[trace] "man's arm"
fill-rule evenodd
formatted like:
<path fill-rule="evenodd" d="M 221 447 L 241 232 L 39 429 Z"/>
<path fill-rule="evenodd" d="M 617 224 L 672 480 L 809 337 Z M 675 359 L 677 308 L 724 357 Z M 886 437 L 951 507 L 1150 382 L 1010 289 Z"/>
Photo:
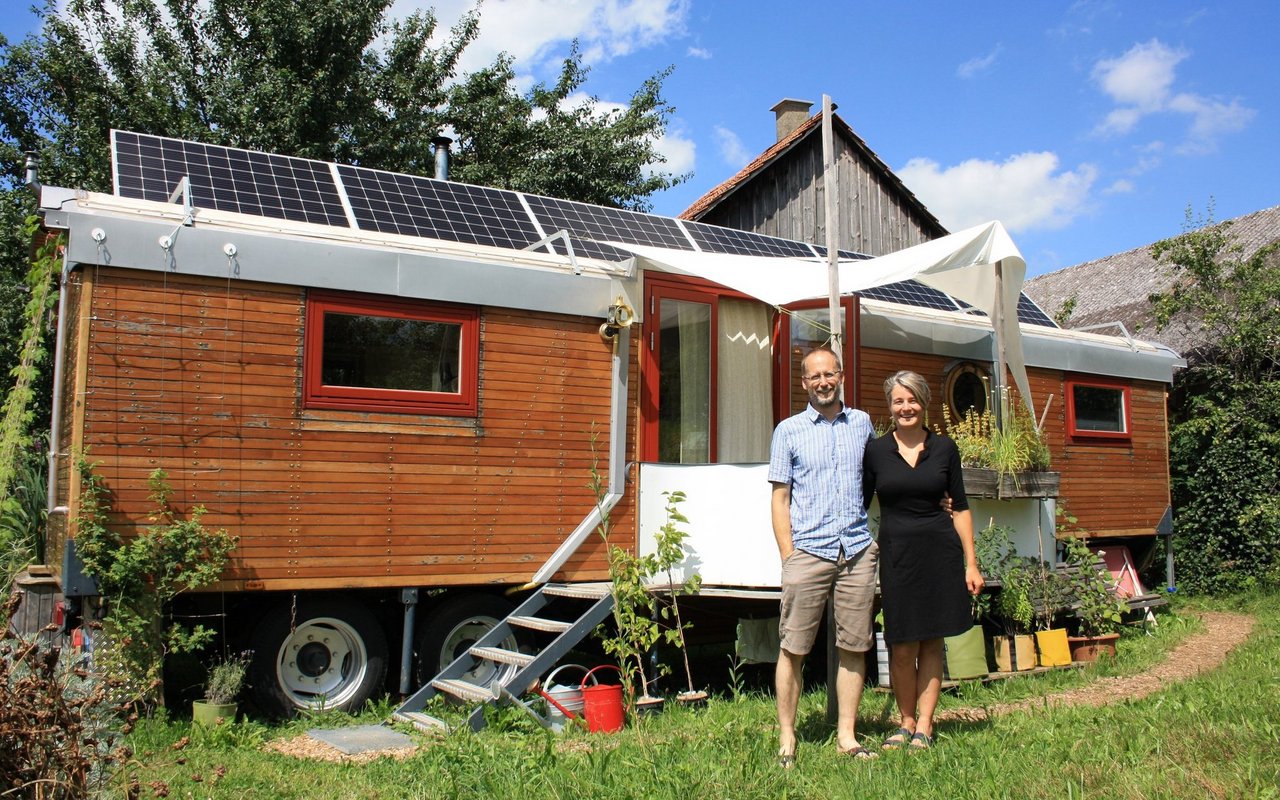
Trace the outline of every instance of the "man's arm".
<path fill-rule="evenodd" d="M 791 489 L 790 484 L 772 483 L 771 508 L 772 525 L 781 559 L 785 560 L 795 549 L 792 540 L 790 513 L 790 505 Z"/>

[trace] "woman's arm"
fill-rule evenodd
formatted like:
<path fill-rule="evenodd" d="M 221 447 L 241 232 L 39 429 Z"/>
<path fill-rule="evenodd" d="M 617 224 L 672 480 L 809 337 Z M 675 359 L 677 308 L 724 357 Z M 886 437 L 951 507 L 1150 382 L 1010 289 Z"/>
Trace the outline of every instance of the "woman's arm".
<path fill-rule="evenodd" d="M 966 585 L 971 594 L 976 596 L 981 591 L 985 584 L 985 580 L 980 571 L 976 558 L 972 514 L 969 510 L 955 511 L 952 520 L 961 542 L 964 555 Z"/>

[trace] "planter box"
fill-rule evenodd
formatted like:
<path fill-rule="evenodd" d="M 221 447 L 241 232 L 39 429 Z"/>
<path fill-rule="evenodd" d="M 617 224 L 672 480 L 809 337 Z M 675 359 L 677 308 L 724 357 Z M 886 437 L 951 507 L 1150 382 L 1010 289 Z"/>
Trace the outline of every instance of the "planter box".
<path fill-rule="evenodd" d="M 1002 499 L 1047 497 L 1057 497 L 1059 493 L 1060 472 L 1022 472 L 999 477 L 995 470 L 982 468 L 964 468 L 963 473 L 966 494 L 971 497 L 986 497 Z"/>

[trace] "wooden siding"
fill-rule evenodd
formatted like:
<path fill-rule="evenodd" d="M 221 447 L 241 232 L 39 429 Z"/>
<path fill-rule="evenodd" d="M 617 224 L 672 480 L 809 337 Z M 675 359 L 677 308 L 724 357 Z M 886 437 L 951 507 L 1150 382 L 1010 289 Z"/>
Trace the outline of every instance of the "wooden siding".
<path fill-rule="evenodd" d="M 1051 454 L 1051 469 L 1061 474 L 1059 504 L 1078 519 L 1078 527 L 1093 536 L 1115 537 L 1152 535 L 1170 502 L 1168 449 L 1165 415 L 1165 390 L 1162 383 L 1131 381 L 1132 441 L 1081 444 L 1067 440 L 1064 391 L 1067 374 L 1054 370 L 1029 368 L 1028 376 L 1038 416 L 1049 402 L 1044 428 Z M 929 424 L 936 429 L 942 427 L 942 388 L 945 368 L 954 360 L 944 357 L 863 347 L 860 380 L 866 409 L 879 429 L 886 429 L 890 420 L 883 394 L 883 381 L 899 369 L 916 370 L 928 380 L 934 395 L 928 409 Z"/>
<path fill-rule="evenodd" d="M 706 223 L 822 245 L 826 243 L 823 161 L 820 136 L 810 135 L 699 219 Z M 882 172 L 843 138 L 837 135 L 840 232 L 840 248 L 876 256 L 903 249 L 945 234 L 932 221 L 923 219 L 887 180 Z"/>
<path fill-rule="evenodd" d="M 489 308 L 481 309 L 480 414 L 472 419 L 302 409 L 300 401 L 305 293 L 303 289 L 104 269 L 97 272 L 87 344 L 83 445 L 114 494 L 114 521 L 127 530 L 147 524 L 147 477 L 156 467 L 167 470 L 178 508 L 206 505 L 208 526 L 226 528 L 241 539 L 223 587 L 275 589 L 524 583 L 591 510 L 596 500 L 587 487 L 592 465 L 592 427 L 596 429 L 599 469 L 607 471 L 611 348 L 598 334 L 599 320 Z M 559 577 L 594 580 L 605 576 L 601 545 L 594 534 Z M 617 534 L 634 542 L 634 497 L 627 496 L 612 515 Z"/>

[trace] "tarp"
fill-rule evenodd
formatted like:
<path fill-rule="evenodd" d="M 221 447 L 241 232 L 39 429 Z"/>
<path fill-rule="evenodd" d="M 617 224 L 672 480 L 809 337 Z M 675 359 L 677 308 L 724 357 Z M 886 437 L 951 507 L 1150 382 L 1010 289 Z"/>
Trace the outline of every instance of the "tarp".
<path fill-rule="evenodd" d="M 992 221 L 884 256 L 863 260 L 841 260 L 839 264 L 839 290 L 842 295 L 914 278 L 988 314 L 994 321 L 999 298 L 1003 303 L 1002 323 L 996 341 L 1003 347 L 1004 358 L 1024 401 L 1030 406 L 1031 398 L 1022 350 L 1017 308 L 1027 264 L 1000 221 Z M 702 277 L 780 307 L 792 302 L 828 296 L 827 262 L 816 259 L 747 256 L 700 252 L 609 242 L 610 246 L 635 254 L 647 268 Z M 996 296 L 996 264 L 1001 271 L 1001 299 Z"/>

